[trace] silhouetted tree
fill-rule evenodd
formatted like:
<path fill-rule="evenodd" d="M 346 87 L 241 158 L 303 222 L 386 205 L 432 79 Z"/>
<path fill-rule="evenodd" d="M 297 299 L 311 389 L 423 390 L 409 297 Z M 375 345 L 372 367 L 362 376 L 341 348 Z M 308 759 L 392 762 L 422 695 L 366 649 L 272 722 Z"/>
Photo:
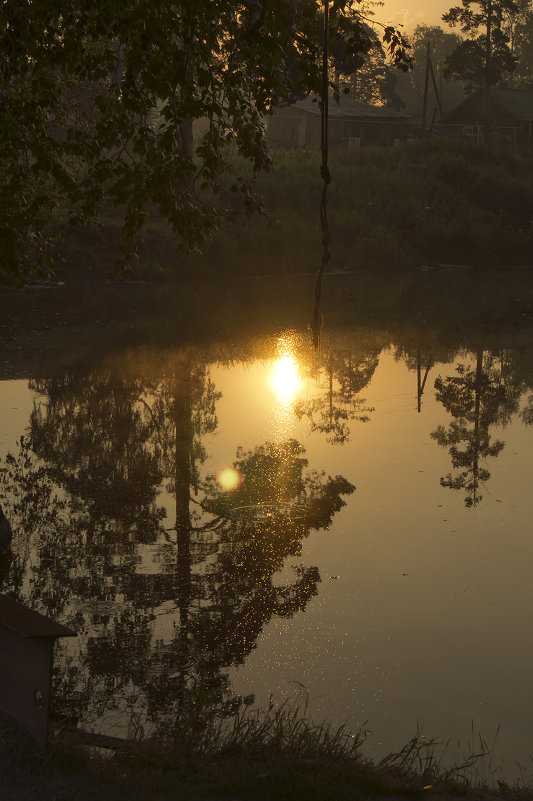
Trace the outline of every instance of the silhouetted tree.
<path fill-rule="evenodd" d="M 516 0 L 462 0 L 462 6 L 454 6 L 441 17 L 452 27 L 458 26 L 465 37 L 446 59 L 446 76 L 463 82 L 468 93 L 478 88 L 485 88 L 486 92 L 514 71 L 517 62 L 510 45 L 510 34 L 508 22 L 519 12 Z"/>
<path fill-rule="evenodd" d="M 169 0 L 155 8 L 135 0 L 94 0 L 91 4 L 0 3 L 0 49 L 5 56 L 0 65 L 0 94 L 3 103 L 0 158 L 1 238 L 4 247 L 0 268 L 20 277 L 28 268 L 40 266 L 50 238 L 50 224 L 59 205 L 74 225 L 91 220 L 112 203 L 123 226 L 125 259 L 133 254 L 141 231 L 154 208 L 166 220 L 183 248 L 197 248 L 225 215 L 225 210 L 210 199 L 232 166 L 227 157 L 227 145 L 231 141 L 254 172 L 271 166 L 263 120 L 293 92 L 296 72 L 299 90 L 319 92 L 321 38 L 315 35 L 320 8 L 314 0 L 256 0 L 204 2 L 197 0 Z M 338 0 L 330 5 L 332 31 L 342 32 L 346 55 L 355 57 L 366 48 L 366 24 L 354 0 Z M 392 61 L 403 67 L 406 62 L 406 45 L 399 31 L 383 25 L 381 35 Z M 235 172 L 236 193 L 248 208 L 255 206 L 248 179 Z M 193 154 L 192 120 L 204 120 L 207 128 Z M 68 102 L 82 94 L 86 102 Z"/>
<path fill-rule="evenodd" d="M 53 480 L 71 494 L 94 506 L 96 515 L 122 521 L 125 530 L 134 523 L 157 521 L 163 512 L 154 508 L 157 488 L 162 479 L 159 446 L 154 440 L 155 426 L 144 399 L 144 387 L 141 379 L 123 379 L 109 369 L 87 375 L 70 369 L 55 378 L 30 382 L 30 388 L 46 398 L 45 402 L 37 403 L 31 417 L 29 445 L 46 466 Z"/>
<path fill-rule="evenodd" d="M 517 12 L 509 19 L 508 30 L 512 52 L 517 61 L 516 67 L 508 82 L 512 88 L 530 88 L 533 84 L 533 10 L 531 0 L 516 0 Z"/>

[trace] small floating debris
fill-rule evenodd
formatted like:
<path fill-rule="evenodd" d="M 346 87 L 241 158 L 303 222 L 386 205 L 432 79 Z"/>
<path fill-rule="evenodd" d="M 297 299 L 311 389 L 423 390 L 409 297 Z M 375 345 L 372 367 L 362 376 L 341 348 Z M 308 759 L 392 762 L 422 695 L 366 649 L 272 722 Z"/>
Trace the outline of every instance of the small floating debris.
<path fill-rule="evenodd" d="M 44 282 L 37 282 L 27 283 L 24 285 L 24 289 L 37 290 L 42 290 L 62 288 L 65 286 L 65 282 L 61 281 L 46 281 Z"/>

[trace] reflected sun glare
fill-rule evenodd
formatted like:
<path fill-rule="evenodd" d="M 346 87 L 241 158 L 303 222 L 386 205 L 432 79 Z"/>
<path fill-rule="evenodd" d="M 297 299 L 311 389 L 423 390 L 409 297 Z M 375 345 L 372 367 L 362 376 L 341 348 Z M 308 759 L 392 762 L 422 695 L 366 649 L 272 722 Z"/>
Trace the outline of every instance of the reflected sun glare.
<path fill-rule="evenodd" d="M 226 491 L 231 491 L 237 489 L 241 483 L 241 474 L 235 468 L 231 467 L 232 468 L 222 468 L 217 474 L 216 479 L 219 486 Z"/>
<path fill-rule="evenodd" d="M 295 396 L 298 390 L 301 380 L 299 374 L 298 364 L 291 355 L 283 355 L 274 362 L 270 378 L 270 385 L 276 397 L 280 400 L 286 402 L 291 401 Z"/>

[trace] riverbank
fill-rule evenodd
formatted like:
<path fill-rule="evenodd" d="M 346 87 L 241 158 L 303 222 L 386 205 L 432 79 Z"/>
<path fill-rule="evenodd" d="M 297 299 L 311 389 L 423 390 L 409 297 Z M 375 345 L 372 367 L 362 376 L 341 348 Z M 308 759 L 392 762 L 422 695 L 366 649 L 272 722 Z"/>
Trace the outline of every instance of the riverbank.
<path fill-rule="evenodd" d="M 332 256 L 330 270 L 375 272 L 430 269 L 440 264 L 471 265 L 475 267 L 532 266 L 533 224 L 533 159 L 505 150 L 480 147 L 460 139 L 417 140 L 394 148 L 366 148 L 359 151 L 332 151 L 330 162 L 332 182 L 327 192 Z M 310 151 L 275 151 L 273 171 L 258 176 L 257 188 L 265 214 L 237 216 L 205 245 L 203 254 L 190 256 L 177 253 L 168 226 L 153 216 L 149 221 L 133 269 L 134 276 L 189 275 L 218 276 L 270 275 L 314 272 L 319 265 L 321 245 L 319 214 L 321 187 L 319 155 Z M 120 230 L 118 216 L 104 215 L 98 228 L 61 230 L 57 258 L 59 273 L 112 275 L 114 261 L 120 257 Z M 214 201 L 224 209 L 234 205 L 234 195 L 223 187 Z M 235 162 L 236 169 L 245 175 L 245 165 Z"/>
<path fill-rule="evenodd" d="M 263 739 L 230 745 L 210 753 L 170 751 L 150 742 L 129 742 L 122 750 L 110 751 L 100 748 L 82 747 L 70 738 L 59 735 L 51 742 L 47 755 L 40 753 L 26 734 L 11 721 L 0 721 L 0 790 L 2 801 L 128 801 L 208 801 L 333 801 L 400 801 L 424 799 L 437 801 L 532 801 L 533 787 L 507 785 L 500 780 L 492 786 L 469 782 L 464 772 L 468 763 L 475 773 L 477 757 L 469 756 L 464 765 L 446 771 L 436 758 L 433 743 L 424 743 L 423 738 L 415 738 L 397 754 L 393 754 L 379 767 L 365 760 L 358 754 L 358 747 L 332 754 L 331 745 L 339 744 L 338 733 L 332 732 L 313 748 L 304 748 L 305 737 L 281 744 Z M 290 732 L 296 731 L 289 721 Z"/>
<path fill-rule="evenodd" d="M 3 801 L 120 801 L 219 801 L 226 799 L 246 801 L 389 801 L 428 799 L 435 801 L 531 801 L 533 793 L 531 789 L 503 785 L 493 788 L 468 786 L 465 782 L 406 774 L 399 770 L 380 770 L 368 764 L 327 758 L 303 759 L 282 755 L 261 757 L 251 754 L 224 754 L 206 759 L 176 759 L 171 763 L 163 758 L 148 757 L 134 753 L 108 758 L 63 749 L 54 751 L 47 760 L 21 760 L 0 778 L 0 789 Z"/>
<path fill-rule="evenodd" d="M 66 364 L 93 359 L 103 353 L 134 347 L 139 344 L 174 348 L 184 343 L 246 343 L 270 331 L 273 335 L 284 329 L 306 331 L 313 312 L 315 274 L 301 274 L 279 276 L 215 277 L 189 276 L 185 278 L 113 279 L 95 275 L 85 276 L 65 275 L 61 282 L 29 284 L 25 289 L 0 288 L 0 339 L 2 346 L 0 374 L 4 379 L 41 375 Z M 383 346 L 388 346 L 392 329 L 403 343 L 437 343 L 450 349 L 501 346 L 502 341 L 519 346 L 528 343 L 533 335 L 533 274 L 529 270 L 494 269 L 405 271 L 384 275 L 364 272 L 325 275 L 322 293 L 323 332 L 331 327 L 366 326 L 383 333 Z"/>

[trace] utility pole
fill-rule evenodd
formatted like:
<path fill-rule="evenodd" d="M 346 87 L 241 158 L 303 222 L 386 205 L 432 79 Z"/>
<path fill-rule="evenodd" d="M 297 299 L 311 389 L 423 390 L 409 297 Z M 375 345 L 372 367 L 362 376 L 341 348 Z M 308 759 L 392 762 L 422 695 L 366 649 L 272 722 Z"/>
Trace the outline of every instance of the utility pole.
<path fill-rule="evenodd" d="M 488 0 L 487 5 L 486 39 L 485 56 L 485 96 L 484 109 L 486 140 L 488 144 L 490 128 L 491 116 L 491 99 L 492 45 L 492 4 L 493 0 Z"/>
<path fill-rule="evenodd" d="M 430 58 L 429 63 L 430 72 L 434 89 L 438 108 L 440 116 L 440 120 L 442 123 L 443 116 L 443 112 L 440 93 L 438 88 L 432 63 Z M 435 117 L 436 108 L 433 117 Z"/>
<path fill-rule="evenodd" d="M 422 117 L 422 129 L 425 136 L 426 130 L 427 104 L 428 98 L 429 81 L 430 61 L 430 43 L 429 39 L 427 43 L 426 60 L 425 78 L 424 91 L 423 106 Z"/>

